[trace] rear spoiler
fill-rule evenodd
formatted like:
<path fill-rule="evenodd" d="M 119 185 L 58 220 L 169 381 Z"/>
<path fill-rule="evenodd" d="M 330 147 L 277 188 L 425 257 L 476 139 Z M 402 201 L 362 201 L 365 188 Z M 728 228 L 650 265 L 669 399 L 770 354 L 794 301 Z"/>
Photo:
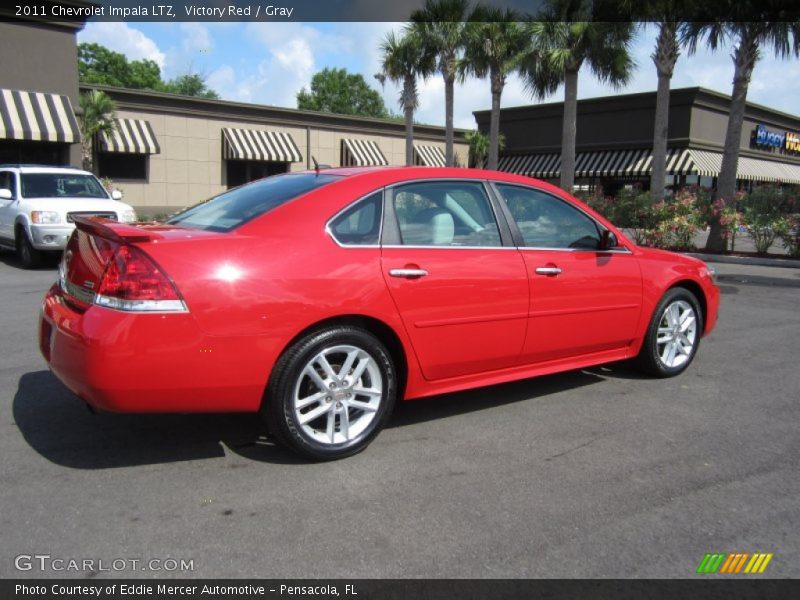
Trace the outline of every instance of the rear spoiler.
<path fill-rule="evenodd" d="M 110 240 L 119 243 L 127 243 L 146 242 L 163 239 L 163 236 L 153 231 L 149 231 L 141 226 L 120 223 L 109 219 L 98 217 L 75 216 L 74 221 L 77 228 L 92 235 Z"/>

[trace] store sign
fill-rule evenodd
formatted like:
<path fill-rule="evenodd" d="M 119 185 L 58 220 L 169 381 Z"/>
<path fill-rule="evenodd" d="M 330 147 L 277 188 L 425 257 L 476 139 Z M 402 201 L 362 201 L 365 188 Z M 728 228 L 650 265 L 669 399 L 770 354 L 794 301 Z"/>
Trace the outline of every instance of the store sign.
<path fill-rule="evenodd" d="M 785 148 L 791 152 L 800 153 L 800 134 L 791 132 L 786 132 Z"/>
<path fill-rule="evenodd" d="M 800 153 L 800 134 L 793 132 L 783 131 L 785 132 L 779 132 L 768 129 L 763 125 L 759 124 L 756 128 L 753 139 L 755 145 L 768 148 L 775 148 L 781 151 L 792 153 Z"/>

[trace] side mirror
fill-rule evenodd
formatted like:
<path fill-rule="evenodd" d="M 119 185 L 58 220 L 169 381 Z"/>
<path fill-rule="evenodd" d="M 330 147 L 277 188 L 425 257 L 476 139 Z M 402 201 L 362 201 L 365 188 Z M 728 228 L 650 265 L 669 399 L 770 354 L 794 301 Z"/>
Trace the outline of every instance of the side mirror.
<path fill-rule="evenodd" d="M 609 230 L 604 230 L 601 237 L 600 250 L 610 250 L 615 248 L 618 246 L 618 242 L 617 238 L 615 234 Z"/>
<path fill-rule="evenodd" d="M 0 200 L 13 200 L 13 195 L 12 193 L 9 189 L 3 188 L 1 189 L 0 190 Z"/>
<path fill-rule="evenodd" d="M 114 200 L 121 200 L 123 196 L 122 192 L 116 189 L 111 192 L 111 198 Z"/>

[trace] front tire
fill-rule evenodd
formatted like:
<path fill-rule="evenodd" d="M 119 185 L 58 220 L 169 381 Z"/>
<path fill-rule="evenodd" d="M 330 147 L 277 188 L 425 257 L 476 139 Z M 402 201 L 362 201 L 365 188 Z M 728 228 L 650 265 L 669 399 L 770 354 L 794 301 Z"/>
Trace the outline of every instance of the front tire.
<path fill-rule="evenodd" d="M 336 326 L 311 333 L 293 344 L 276 363 L 261 411 L 271 432 L 279 442 L 302 456 L 315 460 L 332 460 L 351 456 L 361 451 L 377 436 L 391 413 L 397 393 L 396 370 L 390 354 L 382 343 L 372 334 L 362 329 L 348 326 Z"/>
<path fill-rule="evenodd" d="M 42 253 L 34 248 L 24 229 L 19 229 L 17 235 L 16 241 L 17 257 L 19 262 L 23 269 L 33 269 L 39 266 L 42 262 Z"/>
<path fill-rule="evenodd" d="M 657 377 L 670 377 L 680 374 L 689 366 L 697 352 L 703 328 L 703 316 L 696 296 L 688 289 L 678 287 L 669 290 L 657 305 L 648 328 L 647 333 L 637 360 L 639 368 L 645 372 Z"/>

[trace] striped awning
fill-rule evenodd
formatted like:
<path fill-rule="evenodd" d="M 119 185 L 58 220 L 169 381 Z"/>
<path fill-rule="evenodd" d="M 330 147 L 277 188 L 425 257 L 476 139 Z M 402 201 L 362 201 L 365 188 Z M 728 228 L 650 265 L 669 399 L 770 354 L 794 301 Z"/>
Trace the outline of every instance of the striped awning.
<path fill-rule="evenodd" d="M 342 158 L 341 162 L 342 166 L 388 166 L 388 161 L 383 154 L 375 141 L 368 140 L 346 139 L 342 139 Z"/>
<path fill-rule="evenodd" d="M 652 153 L 650 149 L 614 150 L 578 153 L 576 157 L 576 177 L 649 177 L 652 166 Z M 722 153 L 682 148 L 671 148 L 666 152 L 666 175 L 697 175 L 709 177 L 718 177 L 721 169 Z M 737 178 L 756 181 L 792 183 L 800 183 L 800 165 L 796 165 L 741 156 L 738 161 Z M 500 157 L 498 170 L 539 178 L 556 178 L 560 176 L 560 154 L 549 153 Z"/>
<path fill-rule="evenodd" d="M 652 164 L 652 153 L 650 149 L 636 149 L 634 150 L 616 150 L 585 152 L 576 154 L 576 176 L 581 177 L 645 177 L 650 175 Z M 560 153 L 525 155 L 500 157 L 498 170 L 542 178 L 556 178 L 560 176 Z M 691 174 L 695 172 L 691 152 L 686 149 L 675 148 L 667 150 L 666 161 L 666 174 Z"/>
<path fill-rule="evenodd" d="M 800 165 L 784 163 L 745 156 L 739 156 L 737 163 L 737 179 L 768 182 L 800 183 Z M 717 177 L 721 171 L 722 159 L 722 153 L 690 149 L 686 151 L 691 158 L 694 167 L 691 172 L 700 176 Z"/>
<path fill-rule="evenodd" d="M 575 175 L 579 177 L 604 176 L 618 177 L 623 176 L 639 176 L 648 174 L 652 156 L 650 149 L 639 149 L 637 150 L 620 150 L 579 153 L 576 157 Z"/>
<path fill-rule="evenodd" d="M 116 119 L 114 131 L 109 133 L 99 133 L 98 138 L 98 151 L 114 153 L 145 154 L 158 154 L 160 149 L 150 123 L 146 120 L 130 119 Z"/>
<path fill-rule="evenodd" d="M 238 160 L 251 160 L 269 162 L 302 162 L 302 156 L 290 134 L 270 131 L 246 129 L 223 128 L 224 145 L 224 158 Z"/>
<path fill-rule="evenodd" d="M 81 141 L 80 131 L 69 98 L 63 95 L 5 89 L 0 89 L 0 139 L 25 140 L 67 143 L 76 143 Z"/>
<path fill-rule="evenodd" d="M 721 168 L 722 154 L 714 152 L 695 150 L 688 151 L 692 164 L 688 173 L 708 177 L 715 177 L 719 175 Z"/>
<path fill-rule="evenodd" d="M 554 178 L 560 176 L 560 154 L 535 154 L 531 155 L 526 155 L 508 156 L 500 157 L 498 163 L 498 170 L 502 171 L 534 177 L 545 178 Z"/>
<path fill-rule="evenodd" d="M 445 166 L 445 155 L 441 148 L 436 146 L 430 146 L 418 145 L 414 144 L 415 158 L 415 165 L 422 166 Z"/>

